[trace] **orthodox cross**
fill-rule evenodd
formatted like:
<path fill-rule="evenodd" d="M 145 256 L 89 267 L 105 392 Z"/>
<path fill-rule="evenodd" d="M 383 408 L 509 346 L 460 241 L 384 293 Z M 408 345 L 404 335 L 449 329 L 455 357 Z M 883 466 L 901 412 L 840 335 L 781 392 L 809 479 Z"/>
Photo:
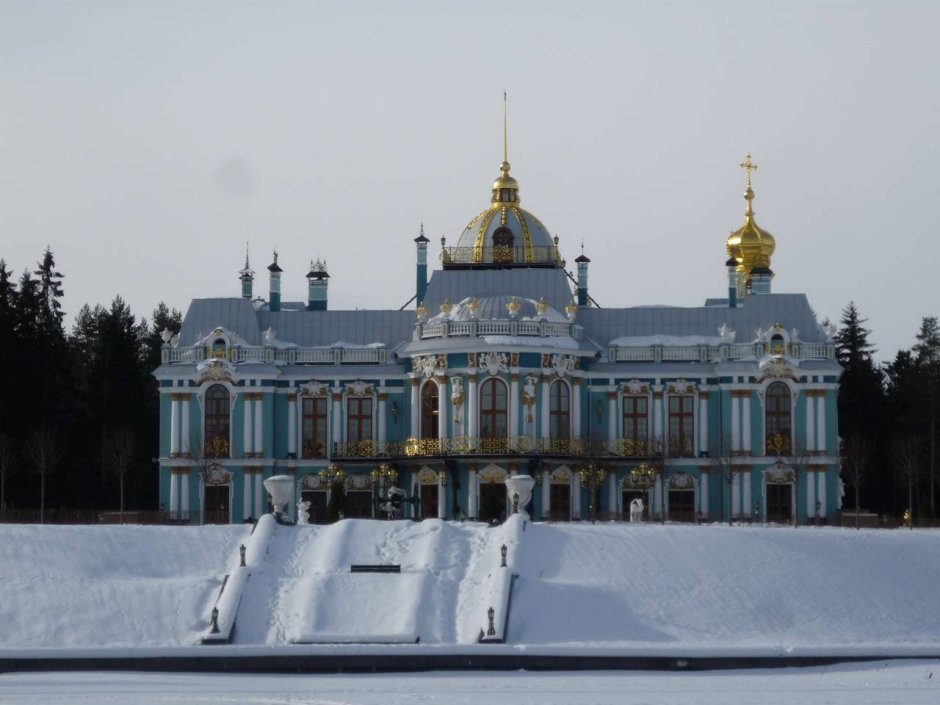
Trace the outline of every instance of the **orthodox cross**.
<path fill-rule="evenodd" d="M 740 167 L 746 170 L 747 174 L 747 186 L 750 187 L 751 183 L 752 171 L 756 171 L 758 169 L 758 165 L 752 161 L 751 155 L 748 153 L 744 161 L 740 163 Z"/>

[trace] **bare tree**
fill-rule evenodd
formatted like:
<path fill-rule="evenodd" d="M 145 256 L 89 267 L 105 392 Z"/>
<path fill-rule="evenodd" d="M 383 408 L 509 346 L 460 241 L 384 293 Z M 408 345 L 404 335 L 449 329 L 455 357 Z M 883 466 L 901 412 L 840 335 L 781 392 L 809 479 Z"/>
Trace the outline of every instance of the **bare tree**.
<path fill-rule="evenodd" d="M 910 528 L 913 529 L 914 521 L 914 491 L 921 473 L 920 458 L 921 449 L 919 439 L 913 436 L 906 435 L 897 437 L 892 446 L 893 465 L 895 469 L 908 490 L 908 519 Z"/>
<path fill-rule="evenodd" d="M 710 450 L 709 454 L 710 466 L 717 474 L 720 494 L 719 510 L 720 514 L 719 521 L 723 522 L 725 518 L 725 498 L 728 494 L 728 523 L 731 524 L 733 511 L 730 505 L 730 493 L 726 492 L 726 487 L 730 488 L 733 483 L 735 459 L 736 458 L 732 450 L 732 444 L 730 434 L 726 434 L 719 440 L 717 449 Z"/>
<path fill-rule="evenodd" d="M 45 487 L 47 475 L 53 472 L 65 453 L 65 447 L 54 426 L 43 423 L 29 431 L 26 438 L 25 449 L 27 457 L 31 463 L 35 472 L 40 476 L 41 482 L 40 505 L 40 523 L 44 523 Z"/>
<path fill-rule="evenodd" d="M 105 437 L 102 450 L 106 467 L 119 479 L 120 495 L 120 523 L 124 523 L 125 491 L 125 482 L 128 471 L 137 454 L 137 433 L 128 426 L 111 430 Z"/>
<path fill-rule="evenodd" d="M 860 528 L 860 489 L 863 482 L 869 474 L 871 469 L 870 461 L 875 449 L 875 444 L 869 436 L 861 433 L 853 433 L 842 441 L 842 449 L 843 467 L 846 472 L 846 477 L 853 489 L 855 497 L 855 507 L 856 529 Z"/>
<path fill-rule="evenodd" d="M 15 443 L 12 437 L 5 433 L 0 433 L 0 521 L 4 520 L 6 507 L 5 496 L 5 486 L 7 479 L 16 473 L 17 467 L 15 460 Z"/>

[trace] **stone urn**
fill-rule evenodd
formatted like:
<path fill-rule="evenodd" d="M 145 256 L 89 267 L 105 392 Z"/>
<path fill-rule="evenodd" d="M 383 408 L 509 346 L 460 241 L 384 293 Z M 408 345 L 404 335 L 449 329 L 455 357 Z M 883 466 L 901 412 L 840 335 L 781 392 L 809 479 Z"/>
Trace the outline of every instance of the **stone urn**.
<path fill-rule="evenodd" d="M 277 475 L 266 479 L 263 483 L 271 498 L 271 502 L 274 514 L 279 515 L 282 513 L 282 509 L 293 499 L 294 487 L 294 480 L 291 476 L 285 475 Z"/>
<path fill-rule="evenodd" d="M 525 508 L 530 502 L 535 481 L 532 476 L 525 474 L 512 475 L 504 481 L 507 487 L 508 496 L 512 504 L 512 512 L 527 515 Z"/>

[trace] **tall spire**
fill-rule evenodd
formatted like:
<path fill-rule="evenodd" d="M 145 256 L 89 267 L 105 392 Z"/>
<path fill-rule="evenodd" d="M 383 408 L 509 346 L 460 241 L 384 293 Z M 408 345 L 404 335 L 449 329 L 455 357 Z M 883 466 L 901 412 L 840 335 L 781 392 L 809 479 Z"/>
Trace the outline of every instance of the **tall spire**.
<path fill-rule="evenodd" d="M 747 204 L 745 215 L 750 219 L 754 214 L 752 203 L 755 194 L 752 189 L 752 172 L 758 170 L 758 165 L 752 161 L 751 153 L 747 153 L 745 160 L 741 162 L 739 166 L 746 171 L 746 186 L 745 197 Z"/>
<path fill-rule="evenodd" d="M 503 105 L 503 163 L 501 169 L 504 173 L 508 173 L 509 169 L 508 158 L 508 119 L 507 115 L 508 111 L 507 100 L 507 93 L 504 89 L 503 94 L 504 101 Z"/>

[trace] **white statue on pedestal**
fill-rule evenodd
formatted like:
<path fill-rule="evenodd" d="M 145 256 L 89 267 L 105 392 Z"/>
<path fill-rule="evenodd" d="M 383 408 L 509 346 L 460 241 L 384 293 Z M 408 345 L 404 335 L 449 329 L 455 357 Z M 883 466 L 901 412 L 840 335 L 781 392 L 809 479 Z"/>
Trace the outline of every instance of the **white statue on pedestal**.
<path fill-rule="evenodd" d="M 305 525 L 309 524 L 309 515 L 310 501 L 303 500 L 297 503 L 297 523 L 301 525 Z"/>
<path fill-rule="evenodd" d="M 638 523 L 642 522 L 644 507 L 643 499 L 635 498 L 630 502 L 630 523 Z"/>

